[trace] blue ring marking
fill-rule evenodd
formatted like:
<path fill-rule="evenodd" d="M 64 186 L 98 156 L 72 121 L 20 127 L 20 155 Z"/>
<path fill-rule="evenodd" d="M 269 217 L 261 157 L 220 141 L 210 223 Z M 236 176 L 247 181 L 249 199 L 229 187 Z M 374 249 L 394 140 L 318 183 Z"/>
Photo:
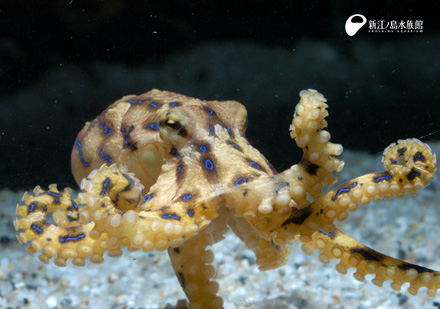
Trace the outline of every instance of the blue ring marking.
<path fill-rule="evenodd" d="M 125 144 L 129 146 L 132 150 L 136 150 L 137 148 L 133 146 L 133 145 L 129 143 L 129 138 L 130 138 L 129 134 L 132 132 L 128 132 L 130 133 L 126 135 L 126 133 L 125 135 L 126 130 L 123 126 L 121 129 L 122 132 L 124 132 Z"/>
<path fill-rule="evenodd" d="M 166 219 L 171 218 L 178 220 L 180 220 L 180 218 L 176 215 L 168 214 L 164 214 L 166 215 L 162 215 L 162 218 Z"/>
<path fill-rule="evenodd" d="M 108 161 L 108 163 L 111 163 L 112 161 L 111 157 L 109 155 L 105 156 L 102 149 L 101 148 L 100 153 L 101 155 L 104 160 Z"/>
<path fill-rule="evenodd" d="M 203 145 L 202 144 L 199 148 L 202 152 L 206 152 L 207 151 L 207 147 Z"/>
<path fill-rule="evenodd" d="M 255 162 L 251 160 L 249 160 L 249 163 L 253 166 L 259 169 L 260 169 L 260 166 Z"/>
<path fill-rule="evenodd" d="M 110 180 L 107 176 L 105 183 L 104 181 L 103 188 L 101 194 L 102 195 L 104 195 L 107 188 L 108 183 L 109 183 Z"/>
<path fill-rule="evenodd" d="M 186 290 L 186 284 L 184 274 L 181 272 L 178 273 L 179 278 L 179 282 L 180 282 L 183 289 L 184 290 Z"/>
<path fill-rule="evenodd" d="M 37 226 L 33 224 L 32 223 L 31 228 L 34 229 L 38 234 L 39 232 L 39 234 L 43 232 L 43 230 Z"/>
<path fill-rule="evenodd" d="M 155 123 L 151 123 L 153 124 L 149 124 L 149 127 L 154 130 L 159 130 L 159 124 Z"/>
<path fill-rule="evenodd" d="M 210 108 L 206 109 L 208 110 L 208 113 L 212 115 L 213 113 L 214 115 L 214 111 Z"/>
<path fill-rule="evenodd" d="M 417 159 L 420 159 L 423 163 L 425 161 L 425 157 L 423 156 L 421 152 L 417 152 L 416 155 L 417 155 Z"/>
<path fill-rule="evenodd" d="M 420 173 L 415 171 L 414 172 L 410 172 L 407 176 L 408 180 L 411 180 L 415 178 L 416 177 L 420 176 Z"/>
<path fill-rule="evenodd" d="M 209 170 L 212 170 L 214 167 L 214 165 L 211 160 L 207 159 L 206 159 L 205 163 L 205 167 Z"/>
<path fill-rule="evenodd" d="M 156 108 L 157 106 L 157 104 L 153 102 L 151 102 L 150 105 L 151 106 Z"/>
<path fill-rule="evenodd" d="M 405 146 L 404 148 L 400 149 L 397 150 L 397 151 L 400 155 L 404 153 L 407 149 Z"/>
<path fill-rule="evenodd" d="M 397 163 L 394 159 L 390 158 L 391 163 L 393 164 L 397 164 Z"/>
<path fill-rule="evenodd" d="M 341 194 L 345 192 L 349 192 L 350 190 L 350 188 L 342 188 L 338 190 L 334 198 L 332 198 L 333 201 L 336 200 L 337 197 Z"/>
<path fill-rule="evenodd" d="M 380 176 L 373 179 L 375 183 L 376 182 L 379 182 L 383 180 L 388 180 L 392 178 L 392 176 L 391 175 L 387 175 L 385 176 Z"/>
<path fill-rule="evenodd" d="M 238 178 L 240 179 L 236 180 L 235 184 L 238 185 L 240 185 L 247 182 L 247 179 L 245 178 Z"/>
<path fill-rule="evenodd" d="M 150 194 L 148 195 L 147 195 L 143 198 L 143 202 L 145 202 L 151 199 L 152 197 L 152 195 Z"/>
<path fill-rule="evenodd" d="M 285 182 L 287 183 L 284 183 L 279 186 L 275 189 L 275 192 L 278 193 L 280 189 L 286 186 L 289 186 L 289 183 Z"/>
<path fill-rule="evenodd" d="M 130 181 L 130 183 L 133 183 L 133 179 L 131 178 L 129 178 L 131 177 L 125 174 L 122 175 Z"/>
<path fill-rule="evenodd" d="M 404 270 L 415 269 L 419 272 L 429 272 L 433 271 L 429 269 L 424 267 L 418 266 L 413 264 L 411 265 L 406 265 L 402 267 Z"/>
<path fill-rule="evenodd" d="M 192 198 L 192 194 L 188 194 L 182 197 L 184 200 L 188 200 L 188 199 Z"/>
<path fill-rule="evenodd" d="M 62 195 L 63 194 L 55 193 L 50 191 L 46 191 L 44 192 L 39 194 L 40 197 L 43 193 L 44 194 L 51 195 L 57 197 L 61 197 Z"/>
<path fill-rule="evenodd" d="M 211 125 L 210 127 L 210 131 L 214 131 L 214 129 Z"/>
<path fill-rule="evenodd" d="M 231 131 L 228 127 L 225 127 L 225 128 L 230 135 Z"/>
<path fill-rule="evenodd" d="M 106 126 L 104 122 L 101 123 L 104 129 L 104 131 L 106 135 L 110 135 L 112 131 Z"/>
<path fill-rule="evenodd" d="M 34 211 L 37 203 L 39 202 L 34 202 L 33 204 L 29 205 L 28 212 L 28 214 Z"/>
<path fill-rule="evenodd" d="M 182 168 L 182 165 L 178 165 L 177 170 L 179 172 L 181 172 Z"/>
<path fill-rule="evenodd" d="M 239 146 L 234 143 L 232 143 L 232 146 L 236 148 L 237 149 L 239 149 Z"/>
<path fill-rule="evenodd" d="M 335 196 L 332 199 L 332 201 L 335 201 L 337 197 L 341 194 L 345 192 L 348 192 L 351 188 L 354 188 L 357 184 L 357 182 L 353 182 L 352 187 L 350 188 L 351 187 L 346 187 L 339 189 Z"/>
<path fill-rule="evenodd" d="M 189 210 L 188 211 L 188 215 L 191 217 L 193 217 L 194 213 L 195 212 L 191 209 Z"/>
<path fill-rule="evenodd" d="M 76 210 L 78 210 L 78 206 L 76 202 L 75 204 L 75 202 L 72 198 L 71 201 Z"/>
<path fill-rule="evenodd" d="M 174 102 L 172 103 L 171 104 L 172 107 L 177 107 L 178 105 L 178 103 L 176 102 Z"/>
<path fill-rule="evenodd" d="M 79 235 L 75 237 L 65 236 L 59 236 L 59 241 L 62 242 L 76 241 L 80 239 L 85 237 L 84 233 Z"/>
<path fill-rule="evenodd" d="M 333 233 L 329 232 L 323 232 L 322 228 L 321 230 L 320 228 L 319 231 L 320 232 L 329 236 L 333 236 Z"/>
<path fill-rule="evenodd" d="M 298 177 L 298 180 L 302 180 L 302 177 Z"/>
<path fill-rule="evenodd" d="M 89 163 L 85 162 L 82 156 L 82 146 L 80 142 L 79 141 L 75 141 L 75 143 L 73 144 L 78 145 L 79 148 L 79 152 L 80 160 L 85 167 L 88 167 L 89 165 Z"/>

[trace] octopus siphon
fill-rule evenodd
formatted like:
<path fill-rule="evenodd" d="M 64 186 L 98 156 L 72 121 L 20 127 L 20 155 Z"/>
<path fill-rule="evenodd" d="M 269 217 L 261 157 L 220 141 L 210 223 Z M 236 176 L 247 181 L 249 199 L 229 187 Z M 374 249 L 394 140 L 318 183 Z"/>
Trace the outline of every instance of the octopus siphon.
<path fill-rule="evenodd" d="M 325 96 L 312 89 L 301 91 L 289 133 L 304 153 L 299 163 L 282 172 L 277 172 L 264 156 L 249 144 L 245 136 L 247 113 L 243 105 L 235 101 L 205 101 L 170 92 L 155 89 L 143 94 L 126 96 L 111 105 L 81 130 L 74 143 L 71 158 L 72 172 L 82 191 L 77 198 L 72 198 L 70 187 L 60 192 L 54 183 L 45 190 L 38 186 L 30 193 L 23 196 L 24 205 L 17 205 L 15 230 L 23 230 L 17 237 L 21 244 L 31 243 L 26 249 L 31 255 L 40 251 L 39 259 L 46 264 L 53 258 L 56 265 L 65 267 L 69 259 L 76 266 L 84 266 L 88 257 L 92 263 L 102 263 L 105 251 L 111 257 L 120 257 L 124 246 L 129 251 L 167 250 L 177 278 L 192 308 L 222 308 L 223 300 L 218 295 L 219 285 L 215 280 L 216 270 L 212 264 L 214 257 L 209 247 L 223 239 L 223 235 L 230 229 L 254 252 L 259 270 L 269 270 L 285 265 L 289 245 L 297 239 L 302 243 L 302 250 L 309 255 L 316 249 L 320 251 L 319 260 L 325 264 L 337 258 L 336 270 L 344 274 L 351 268 L 355 268 L 354 277 L 362 282 L 368 274 L 374 275 L 372 281 L 377 287 L 390 280 L 392 289 L 399 290 L 403 283 L 409 283 L 408 293 L 415 295 L 420 287 L 425 287 L 428 295 L 433 297 L 440 286 L 439 272 L 382 254 L 353 239 L 335 226 L 335 221 L 343 221 L 361 205 L 416 193 L 433 179 L 436 168 L 436 158 L 429 146 L 416 139 L 400 140 L 386 148 L 383 154 L 384 171 L 364 175 L 346 182 L 324 194 L 322 189 L 334 185 L 337 179 L 332 173 L 342 171 L 344 163 L 336 158 L 344 151 L 341 145 L 331 143 L 326 120 L 328 114 Z"/>

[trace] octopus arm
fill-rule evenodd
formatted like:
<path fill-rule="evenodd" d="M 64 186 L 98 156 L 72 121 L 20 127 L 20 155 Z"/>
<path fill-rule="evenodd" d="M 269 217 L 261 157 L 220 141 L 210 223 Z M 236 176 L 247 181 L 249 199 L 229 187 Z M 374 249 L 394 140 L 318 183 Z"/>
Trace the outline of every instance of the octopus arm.
<path fill-rule="evenodd" d="M 320 260 L 325 263 L 329 262 L 331 258 L 337 258 L 342 261 L 337 266 L 337 270 L 345 274 L 348 268 L 354 267 L 358 270 L 353 274 L 356 279 L 363 281 L 366 274 L 376 274 L 373 283 L 380 286 L 384 281 L 393 280 L 391 286 L 398 291 L 404 282 L 410 282 L 409 293 L 416 294 L 419 287 L 426 287 L 428 295 L 434 296 L 440 286 L 439 273 L 432 270 L 384 255 L 369 248 L 341 232 L 334 224 L 335 220 L 344 221 L 348 216 L 348 211 L 355 211 L 361 205 L 366 205 L 373 201 L 377 202 L 383 199 L 390 199 L 395 196 L 399 198 L 404 197 L 406 193 L 415 194 L 417 190 L 427 186 L 434 176 L 436 169 L 436 158 L 429 146 L 416 139 L 406 139 L 390 145 L 384 152 L 383 161 L 386 172 L 368 174 L 349 181 L 343 184 L 317 199 L 308 207 L 298 210 L 293 210 L 289 218 L 282 224 L 278 234 L 290 239 L 298 235 L 300 240 L 304 243 L 302 247 L 307 254 L 311 254 L 315 248 L 324 252 L 320 255 Z"/>
<path fill-rule="evenodd" d="M 326 100 L 323 95 L 315 90 L 309 89 L 300 92 L 300 101 L 297 105 L 295 111 L 293 121 L 290 127 L 290 131 L 291 137 L 295 139 L 298 147 L 302 148 L 304 154 L 301 162 L 283 173 L 285 178 L 290 182 L 292 196 L 299 208 L 308 205 L 306 193 L 310 194 L 314 198 L 320 195 L 324 184 L 331 187 L 338 179 L 332 175 L 333 171 L 340 172 L 344 166 L 344 162 L 334 158 L 342 153 L 343 147 L 339 144 L 334 144 L 330 142 L 330 133 L 323 129 L 327 127 L 327 122 L 325 119 L 328 115 Z"/>
<path fill-rule="evenodd" d="M 17 205 L 17 215 L 22 217 L 14 221 L 16 230 L 23 229 L 18 238 L 21 244 L 31 241 L 28 251 L 32 254 L 45 249 L 40 259 L 47 263 L 53 256 L 58 255 L 54 262 L 60 266 L 66 265 L 67 259 L 73 259 L 73 263 L 80 266 L 85 265 L 85 258 L 91 255 L 91 261 L 97 263 L 103 262 L 103 252 L 108 251 L 109 256 L 116 257 L 122 255 L 121 247 L 126 247 L 130 250 L 141 249 L 146 252 L 154 250 L 164 250 L 170 247 L 178 247 L 209 224 L 211 222 L 204 216 L 195 216 L 194 211 L 204 208 L 200 202 L 194 204 L 192 209 L 185 209 L 186 203 L 184 198 L 173 201 L 169 204 L 154 210 L 142 207 L 152 195 L 142 196 L 143 186 L 135 176 L 123 167 L 119 168 L 115 164 L 109 167 L 104 165 L 99 169 L 92 171 L 88 177 L 81 182 L 81 189 L 85 191 L 79 194 L 77 204 L 84 204 L 88 206 L 78 208 L 76 225 L 67 224 L 72 202 L 70 198 L 71 189 L 67 189 L 61 195 L 54 185 L 46 192 L 37 187 L 34 191 L 36 196 L 25 195 L 24 199 L 25 205 Z M 52 212 L 55 224 L 49 223 L 45 216 Z M 210 220 L 216 216 L 212 214 Z"/>
<path fill-rule="evenodd" d="M 254 228 L 252 219 L 249 223 L 247 218 L 235 216 L 234 214 L 228 219 L 228 225 L 232 230 L 243 242 L 247 248 L 254 251 L 256 258 L 256 263 L 260 270 L 268 270 L 277 268 L 285 264 L 290 253 L 286 244 L 281 244 L 270 238 L 265 238 L 259 230 Z M 233 213 L 233 210 L 229 211 Z"/>
<path fill-rule="evenodd" d="M 434 176 L 436 169 L 436 156 L 431 151 L 430 147 L 416 139 L 400 140 L 386 148 L 382 160 L 384 164 L 385 172 L 367 174 L 348 181 L 315 200 L 310 206 L 300 210 L 292 209 L 291 216 L 280 226 L 285 229 L 282 233 L 289 236 L 300 234 L 303 241 L 308 241 L 313 233 L 319 229 L 328 232 L 334 229 L 334 220 L 342 221 L 348 218 L 349 212 L 357 210 L 360 205 L 366 205 L 372 202 L 377 202 L 383 199 L 390 199 L 395 196 L 399 198 L 404 197 L 406 193 L 415 194 L 417 190 L 427 186 Z"/>
<path fill-rule="evenodd" d="M 213 280 L 216 274 L 215 268 L 212 264 L 214 257 L 213 252 L 206 248 L 223 239 L 223 234 L 229 230 L 226 224 L 227 216 L 227 210 L 223 207 L 219 209 L 219 215 L 211 223 L 208 227 L 202 230 L 196 235 L 177 248 L 168 248 L 168 253 L 174 270 L 180 284 L 188 299 L 193 307 L 208 308 L 222 308 L 223 304 L 223 300 L 217 294 L 219 290 L 219 283 Z"/>
<path fill-rule="evenodd" d="M 313 253 L 314 248 L 323 252 L 319 255 L 319 260 L 327 265 L 333 257 L 340 260 L 336 267 L 337 271 L 345 275 L 350 267 L 357 269 L 353 274 L 354 278 L 360 281 L 364 281 L 367 274 L 375 275 L 371 282 L 378 286 L 382 286 L 385 281 L 392 280 L 391 286 L 394 290 L 399 291 L 403 283 L 409 283 L 408 292 L 413 295 L 417 294 L 419 288 L 426 287 L 428 296 L 434 296 L 440 287 L 440 273 L 436 271 L 417 265 L 413 264 L 385 255 L 366 246 L 345 234 L 340 230 L 336 228 L 329 232 L 318 231 L 313 234 L 312 241 L 303 245 L 303 251 L 307 254 Z"/>
<path fill-rule="evenodd" d="M 78 207 L 79 201 L 71 199 L 71 189 L 66 188 L 62 194 L 57 190 L 56 185 L 50 185 L 48 191 L 42 190 L 38 185 L 34 190 L 34 195 L 25 194 L 23 198 L 25 205 L 17 205 L 17 215 L 21 217 L 13 222 L 16 230 L 22 229 L 23 231 L 17 237 L 20 243 L 24 244 L 30 241 L 30 245 L 26 249 L 31 255 L 44 249 L 43 253 L 38 257 L 42 262 L 48 263 L 52 257 L 57 256 L 54 261 L 57 266 L 66 266 L 66 259 L 72 259 L 73 263 L 78 266 L 85 266 L 84 258 L 92 254 L 91 261 L 95 263 L 102 263 L 102 258 L 105 248 L 99 244 L 99 239 L 93 239 L 88 235 L 93 228 L 94 223 L 86 223 L 86 219 L 80 215 L 81 207 Z M 55 225 L 48 222 L 47 214 L 51 214 Z"/>

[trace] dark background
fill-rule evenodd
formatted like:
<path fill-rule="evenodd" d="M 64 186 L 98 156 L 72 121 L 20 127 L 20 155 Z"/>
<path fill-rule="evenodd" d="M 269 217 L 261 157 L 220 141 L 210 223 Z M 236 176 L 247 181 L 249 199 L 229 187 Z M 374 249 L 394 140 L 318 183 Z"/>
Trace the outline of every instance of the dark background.
<path fill-rule="evenodd" d="M 323 2 L 319 1 L 270 1 L 222 1 L 217 3 L 206 1 L 137 1 L 133 0 L 93 1 L 14 1 L 0 2 L 0 188 L 30 189 L 39 184 L 45 186 L 51 183 L 76 187 L 70 172 L 70 153 L 75 137 L 86 121 L 91 120 L 114 101 L 127 94 L 137 94 L 156 88 L 178 92 L 203 99 L 234 99 L 246 105 L 249 116 L 247 138 L 281 171 L 300 160 L 301 154 L 289 136 L 288 129 L 300 89 L 317 88 L 329 100 L 329 129 L 333 140 L 347 148 L 377 153 L 399 138 L 417 137 L 427 142 L 440 139 L 440 67 L 439 6 L 419 1 L 377 2 L 361 5 L 346 1 Z M 367 25 L 351 38 L 344 31 L 345 20 L 354 13 L 363 14 L 369 20 L 423 20 L 423 33 L 369 33 Z"/>

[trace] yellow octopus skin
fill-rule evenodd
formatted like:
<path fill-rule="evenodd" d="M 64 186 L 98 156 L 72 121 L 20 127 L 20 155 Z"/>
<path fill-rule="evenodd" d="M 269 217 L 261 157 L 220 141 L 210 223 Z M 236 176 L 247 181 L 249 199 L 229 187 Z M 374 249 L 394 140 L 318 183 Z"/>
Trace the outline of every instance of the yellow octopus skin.
<path fill-rule="evenodd" d="M 222 308 L 223 301 L 217 294 L 220 287 L 214 279 L 216 271 L 212 265 L 213 253 L 206 248 L 223 239 L 223 235 L 229 228 L 254 252 L 260 270 L 276 269 L 285 263 L 289 244 L 298 238 L 305 253 L 310 255 L 316 249 L 322 252 L 318 258 L 325 264 L 332 259 L 340 260 L 335 269 L 344 274 L 350 268 L 355 268 L 354 277 L 362 282 L 367 274 L 375 275 L 371 282 L 379 286 L 390 280 L 392 288 L 399 290 L 402 284 L 409 282 L 408 293 L 415 295 L 420 287 L 426 287 L 428 296 L 434 296 L 440 287 L 439 272 L 379 253 L 345 234 L 334 225 L 336 220 L 344 220 L 361 205 L 411 194 L 428 185 L 436 169 L 436 158 L 429 146 L 416 139 L 400 140 L 386 148 L 383 155 L 384 170 L 355 178 L 323 194 L 323 186 L 331 186 L 337 181 L 332 172 L 340 172 L 345 164 L 336 158 L 343 150 L 341 145 L 330 143 L 330 135 L 326 130 L 327 104 L 322 94 L 310 89 L 301 91 L 290 130 L 291 136 L 304 151 L 302 161 L 278 174 L 263 155 L 250 145 L 244 135 L 247 120 L 245 107 L 234 101 L 204 101 L 171 92 L 155 90 L 136 96 L 126 96 L 112 104 L 94 120 L 86 124 L 75 141 L 71 158 L 72 172 L 82 191 L 76 199 L 71 198 L 71 189 L 67 188 L 61 193 L 54 184 L 47 190 L 36 187 L 33 194 L 24 194 L 24 205 L 17 205 L 15 230 L 23 230 L 17 237 L 21 244 L 31 243 L 26 249 L 31 255 L 41 250 L 40 260 L 47 264 L 53 257 L 55 265 L 66 266 L 68 259 L 78 266 L 84 266 L 87 257 L 94 263 L 102 263 L 105 251 L 113 258 L 122 255 L 122 246 L 131 250 L 168 250 L 172 266 L 192 308 Z M 47 222 L 48 213 L 52 213 L 54 224 Z"/>

